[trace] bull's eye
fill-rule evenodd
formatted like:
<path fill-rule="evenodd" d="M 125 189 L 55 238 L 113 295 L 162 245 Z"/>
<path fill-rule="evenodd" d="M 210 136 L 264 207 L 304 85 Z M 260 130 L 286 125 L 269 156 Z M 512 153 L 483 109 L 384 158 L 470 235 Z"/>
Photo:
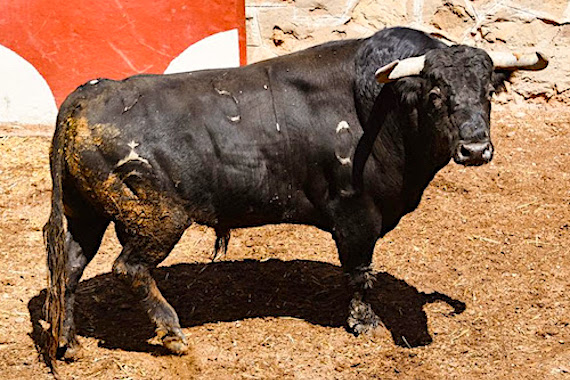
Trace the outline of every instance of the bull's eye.
<path fill-rule="evenodd" d="M 440 98 L 441 96 L 441 92 L 440 88 L 436 86 L 429 92 L 429 95 L 430 99 Z"/>
<path fill-rule="evenodd" d="M 434 105 L 434 106 L 439 107 L 442 105 L 442 98 L 441 100 L 442 95 L 441 90 L 440 88 L 436 86 L 429 92 L 428 96 L 430 100 Z"/>

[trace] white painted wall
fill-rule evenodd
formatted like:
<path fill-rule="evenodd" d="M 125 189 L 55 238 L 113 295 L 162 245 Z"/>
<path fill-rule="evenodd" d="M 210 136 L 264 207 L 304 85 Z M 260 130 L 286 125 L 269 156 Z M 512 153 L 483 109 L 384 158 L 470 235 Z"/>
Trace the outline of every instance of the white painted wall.
<path fill-rule="evenodd" d="M 55 99 L 47 83 L 40 73 L 30 63 L 13 51 L 1 45 L 0 46 L 0 123 L 43 124 L 54 125 L 57 113 L 57 108 Z"/>
<path fill-rule="evenodd" d="M 201 40 L 190 46 L 170 63 L 164 73 L 167 74 L 209 69 L 233 67 L 238 67 L 240 63 L 239 38 L 237 29 L 233 29 L 228 31 L 216 33 Z"/>

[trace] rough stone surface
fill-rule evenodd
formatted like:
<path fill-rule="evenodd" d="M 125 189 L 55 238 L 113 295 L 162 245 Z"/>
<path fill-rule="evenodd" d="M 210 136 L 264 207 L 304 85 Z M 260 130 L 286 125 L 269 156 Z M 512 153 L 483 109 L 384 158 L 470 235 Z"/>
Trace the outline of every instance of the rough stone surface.
<path fill-rule="evenodd" d="M 254 62 L 301 49 L 331 40 L 366 37 L 383 28 L 398 25 L 409 26 L 436 33 L 452 41 L 479 47 L 489 50 L 504 51 L 509 50 L 523 52 L 540 51 L 550 57 L 549 68 L 539 72 L 522 72 L 518 74 L 507 94 L 499 97 L 498 102 L 521 103 L 530 99 L 537 102 L 563 103 L 570 104 L 570 2 L 562 0 L 384 0 L 246 0 L 246 8 L 248 40 L 248 61 Z"/>

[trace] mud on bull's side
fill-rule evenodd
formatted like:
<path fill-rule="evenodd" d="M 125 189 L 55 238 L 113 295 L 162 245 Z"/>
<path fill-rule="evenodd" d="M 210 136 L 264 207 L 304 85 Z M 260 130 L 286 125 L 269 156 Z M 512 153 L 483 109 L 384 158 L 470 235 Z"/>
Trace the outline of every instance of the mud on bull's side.
<path fill-rule="evenodd" d="M 51 364 L 56 357 L 73 358 L 79 348 L 73 316 L 74 293 L 84 269 L 96 253 L 108 224 L 113 221 L 122 249 L 112 271 L 127 282 L 140 299 L 165 347 L 179 355 L 188 349 L 176 312 L 162 295 L 150 273 L 169 253 L 192 222 L 211 226 L 217 234 L 213 255 L 226 251 L 232 229 L 275 223 L 297 223 L 315 226 L 332 234 L 353 294 L 347 313 L 348 328 L 356 334 L 374 329 L 380 322 L 366 296 L 373 283 L 372 256 L 376 241 L 396 226 L 402 216 L 416 208 L 423 192 L 435 173 L 451 160 L 463 165 L 482 165 L 493 157 L 490 128 L 491 97 L 516 70 L 541 70 L 548 62 L 538 52 L 523 56 L 506 53 L 497 55 L 463 45 L 449 46 L 421 32 L 403 27 L 382 30 L 369 38 L 328 43 L 293 54 L 239 68 L 166 75 L 142 75 L 116 81 L 102 79 L 86 83 L 71 94 L 60 108 L 50 155 L 53 188 L 51 213 L 45 228 L 49 273 L 47 319 L 50 324 L 47 357 Z"/>

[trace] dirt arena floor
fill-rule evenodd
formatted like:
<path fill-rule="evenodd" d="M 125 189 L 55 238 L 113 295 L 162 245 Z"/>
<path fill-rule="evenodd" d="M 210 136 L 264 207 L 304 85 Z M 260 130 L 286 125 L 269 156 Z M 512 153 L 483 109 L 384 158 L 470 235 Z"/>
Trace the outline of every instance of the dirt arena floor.
<path fill-rule="evenodd" d="M 173 253 L 155 273 L 161 290 L 177 310 L 193 351 L 182 357 L 168 356 L 153 338 L 153 326 L 125 287 L 109 273 L 120 248 L 111 228 L 100 251 L 87 270 L 78 290 L 77 315 L 79 338 L 84 347 L 82 360 L 58 365 L 65 379 L 552 379 L 570 379 L 570 129 L 570 110 L 546 107 L 493 112 L 493 130 L 496 155 L 492 163 L 480 168 L 464 168 L 452 163 L 439 173 L 426 192 L 419 208 L 401 221 L 400 225 L 377 244 L 374 262 L 378 273 L 374 307 L 384 323 L 373 336 L 354 337 L 343 328 L 348 298 L 331 235 L 310 227 L 283 225 L 234 231 L 227 256 L 221 262 L 209 263 L 214 240 L 213 232 L 199 225 L 189 229 Z M 0 379 L 47 379 L 51 378 L 36 349 L 46 285 L 46 265 L 41 230 L 49 212 L 50 183 L 48 169 L 49 138 L 37 130 L 3 128 L 0 140 Z"/>

